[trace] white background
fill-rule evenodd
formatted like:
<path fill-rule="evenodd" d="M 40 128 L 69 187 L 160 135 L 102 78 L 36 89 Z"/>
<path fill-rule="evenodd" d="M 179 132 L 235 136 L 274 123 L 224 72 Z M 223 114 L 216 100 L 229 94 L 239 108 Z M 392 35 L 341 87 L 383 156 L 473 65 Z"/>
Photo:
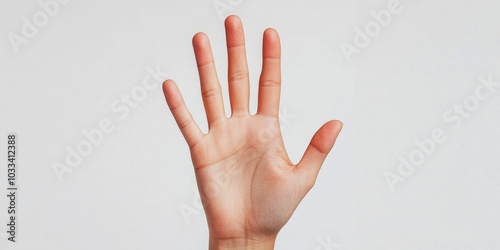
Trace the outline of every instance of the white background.
<path fill-rule="evenodd" d="M 363 30 L 374 18 L 370 13 L 387 9 L 388 0 L 342 1 L 237 1 L 215 0 L 232 7 L 220 17 L 213 0 L 170 1 L 89 1 L 71 0 L 50 17 L 26 43 L 13 46 L 8 34 L 22 36 L 23 18 L 30 20 L 43 10 L 37 1 L 1 0 L 0 5 L 0 145 L 1 154 L 0 189 L 6 190 L 7 133 L 14 132 L 18 135 L 18 233 L 15 244 L 6 240 L 7 200 L 3 190 L 0 202 L 0 249 L 207 249 L 207 229 L 204 215 L 196 199 L 196 185 L 187 147 L 166 105 L 159 81 L 147 94 L 125 118 L 111 109 L 113 103 L 139 86 L 150 68 L 159 67 L 178 83 L 187 104 L 201 127 L 206 127 L 191 39 L 196 32 L 203 31 L 210 37 L 223 90 L 227 93 L 226 78 L 227 60 L 222 17 L 238 14 L 244 23 L 253 94 L 251 102 L 255 111 L 257 83 L 260 67 L 262 33 L 266 27 L 274 27 L 281 35 L 283 84 L 281 107 L 285 144 L 293 161 L 298 162 L 315 130 L 329 119 L 342 119 L 344 128 L 315 185 L 278 237 L 275 249 L 500 249 L 500 132 L 500 87 L 494 87 L 488 98 L 483 98 L 460 124 L 444 119 L 443 115 L 457 104 L 473 103 L 481 78 L 500 82 L 500 2 L 496 0 L 464 1 L 400 0 L 400 14 L 393 14 L 390 22 L 348 61 L 341 49 L 342 42 L 354 46 L 356 26 Z M 55 162 L 66 164 L 67 147 L 74 148 L 86 138 L 81 131 L 96 129 L 103 118 L 111 120 L 115 129 L 76 166 L 59 181 L 53 169 Z M 420 148 L 414 142 L 430 138 L 434 129 L 441 129 L 446 138 L 411 173 L 399 174 L 400 157 L 407 158 Z M 405 181 L 390 185 L 385 175 L 392 174 Z"/>

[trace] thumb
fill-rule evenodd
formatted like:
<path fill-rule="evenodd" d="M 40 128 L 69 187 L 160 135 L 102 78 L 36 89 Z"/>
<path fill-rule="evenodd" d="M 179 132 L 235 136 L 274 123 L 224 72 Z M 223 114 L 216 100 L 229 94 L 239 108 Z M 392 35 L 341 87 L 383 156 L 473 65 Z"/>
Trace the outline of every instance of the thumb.
<path fill-rule="evenodd" d="M 343 125 L 341 121 L 333 120 L 335 121 L 330 121 L 323 125 L 315 134 L 312 139 L 301 160 L 296 166 L 295 170 L 301 182 L 305 184 L 309 189 L 314 185 L 316 178 L 325 159 L 328 154 L 332 148 L 341 130 Z"/>

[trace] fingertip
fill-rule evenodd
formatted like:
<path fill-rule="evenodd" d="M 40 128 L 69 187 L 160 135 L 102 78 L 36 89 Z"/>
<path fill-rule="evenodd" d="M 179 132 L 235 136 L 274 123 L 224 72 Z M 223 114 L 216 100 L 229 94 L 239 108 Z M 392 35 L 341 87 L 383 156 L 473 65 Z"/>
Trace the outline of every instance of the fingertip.
<path fill-rule="evenodd" d="M 321 153 L 325 155 L 329 153 L 329 152 L 333 146 L 333 133 L 330 132 L 333 130 L 326 125 L 324 125 L 315 135 L 311 141 L 311 144 Z"/>
<path fill-rule="evenodd" d="M 268 41 L 279 41 L 279 35 L 277 31 L 273 28 L 267 28 L 264 32 L 264 37 L 268 39 L 270 40 Z"/>
<path fill-rule="evenodd" d="M 263 56 L 266 58 L 274 58 L 279 59 L 281 56 L 281 48 L 280 39 L 278 34 L 277 31 L 272 28 L 269 28 L 264 31 L 263 38 Z"/>
<path fill-rule="evenodd" d="M 174 83 L 175 82 L 171 79 L 167 79 L 162 83 L 165 85 Z"/>
<path fill-rule="evenodd" d="M 328 122 L 328 123 L 332 124 L 333 128 L 332 129 L 334 134 L 339 134 L 343 127 L 343 122 L 339 120 L 332 120 Z"/>
<path fill-rule="evenodd" d="M 278 34 L 276 30 L 273 28 L 267 28 L 264 30 L 264 34 L 273 35 L 273 34 L 276 35 Z"/>
<path fill-rule="evenodd" d="M 331 120 L 323 125 L 317 132 L 314 136 L 311 143 L 323 154 L 328 154 L 332 148 L 342 128 L 342 122 L 335 120 Z"/>
<path fill-rule="evenodd" d="M 245 44 L 245 40 L 244 35 L 243 26 L 240 19 L 236 16 L 230 16 L 226 19 L 225 23 L 226 39 L 226 44 L 228 48 L 231 47 L 243 45 Z"/>
<path fill-rule="evenodd" d="M 203 32 L 199 32 L 195 34 L 192 39 L 193 46 L 201 45 L 207 41 L 208 41 L 208 36 Z"/>
<path fill-rule="evenodd" d="M 328 131 L 328 136 L 332 143 L 332 147 L 335 142 L 343 127 L 343 123 L 339 120 L 331 120 L 326 124 L 324 124 L 329 126 L 330 127 L 326 130 Z"/>
<path fill-rule="evenodd" d="M 164 93 L 166 93 L 171 89 L 174 84 L 175 86 L 175 82 L 171 79 L 168 79 L 164 81 L 162 85 L 162 90 L 163 88 Z"/>
<path fill-rule="evenodd" d="M 234 28 L 238 27 L 241 23 L 241 19 L 236 15 L 229 15 L 225 20 L 225 26 Z"/>

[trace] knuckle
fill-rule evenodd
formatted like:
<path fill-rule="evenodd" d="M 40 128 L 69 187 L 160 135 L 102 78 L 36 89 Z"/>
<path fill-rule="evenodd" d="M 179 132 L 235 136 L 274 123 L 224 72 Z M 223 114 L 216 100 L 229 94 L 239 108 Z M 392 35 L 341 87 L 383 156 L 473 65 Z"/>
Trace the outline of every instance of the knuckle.
<path fill-rule="evenodd" d="M 272 79 L 262 79 L 260 82 L 260 86 L 265 87 L 275 87 L 280 85 L 281 83 L 280 81 Z"/>
<path fill-rule="evenodd" d="M 181 130 L 184 129 L 189 126 L 192 122 L 192 120 L 190 119 L 185 119 L 187 120 L 183 120 L 179 122 L 178 121 L 178 126 Z"/>
<path fill-rule="evenodd" d="M 202 94 L 203 97 L 205 98 L 209 98 L 215 96 L 216 96 L 220 93 L 220 89 L 218 88 L 209 88 L 211 89 L 204 90 Z"/>
<path fill-rule="evenodd" d="M 245 81 L 248 80 L 249 77 L 247 72 L 245 71 L 237 71 L 230 74 L 229 75 L 228 80 L 231 82 Z"/>

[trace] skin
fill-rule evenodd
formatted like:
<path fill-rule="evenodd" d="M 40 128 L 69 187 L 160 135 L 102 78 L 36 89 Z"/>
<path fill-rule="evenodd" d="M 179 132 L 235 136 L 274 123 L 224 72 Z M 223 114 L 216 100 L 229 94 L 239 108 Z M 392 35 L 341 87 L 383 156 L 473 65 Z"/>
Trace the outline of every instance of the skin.
<path fill-rule="evenodd" d="M 232 115 L 229 119 L 225 115 L 222 94 L 208 38 L 204 33 L 197 33 L 193 38 L 193 44 L 200 80 L 202 96 L 209 127 L 208 134 L 203 134 L 188 110 L 174 81 L 166 80 L 163 85 L 163 91 L 169 107 L 189 147 L 202 203 L 205 211 L 209 230 L 209 249 L 273 249 L 278 232 L 287 222 L 302 199 L 313 186 L 324 160 L 331 149 L 342 127 L 342 122 L 334 120 L 327 122 L 315 133 L 299 164 L 293 164 L 288 157 L 279 127 L 279 110 L 281 79 L 280 60 L 281 62 L 280 41 L 277 31 L 270 28 L 265 30 L 263 36 L 263 58 L 262 69 L 259 81 L 258 106 L 256 115 L 249 114 L 249 76 L 245 48 L 244 34 L 241 20 L 236 16 L 229 16 L 225 21 L 227 51 L 228 55 L 228 85 Z"/>

